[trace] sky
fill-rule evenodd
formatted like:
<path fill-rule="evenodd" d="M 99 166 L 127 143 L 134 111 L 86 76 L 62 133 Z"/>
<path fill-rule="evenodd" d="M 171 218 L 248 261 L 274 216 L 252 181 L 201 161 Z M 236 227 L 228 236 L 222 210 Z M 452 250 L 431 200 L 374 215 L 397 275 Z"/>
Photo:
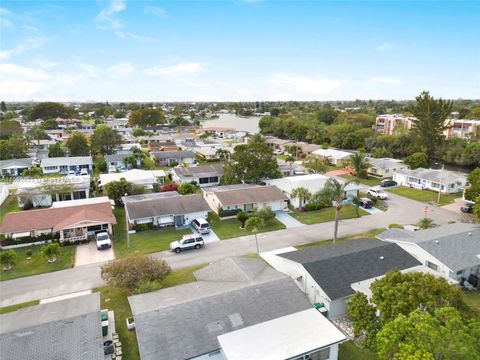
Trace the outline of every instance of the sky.
<path fill-rule="evenodd" d="M 429 90 L 433 96 L 447 98 L 480 98 L 480 1 L 352 1 L 270 1 L 266 0 L 166 1 L 112 0 L 40 1 L 1 0 L 0 5 L 0 99 L 7 101 L 220 101 L 388 99 L 412 99 L 423 90 Z"/>

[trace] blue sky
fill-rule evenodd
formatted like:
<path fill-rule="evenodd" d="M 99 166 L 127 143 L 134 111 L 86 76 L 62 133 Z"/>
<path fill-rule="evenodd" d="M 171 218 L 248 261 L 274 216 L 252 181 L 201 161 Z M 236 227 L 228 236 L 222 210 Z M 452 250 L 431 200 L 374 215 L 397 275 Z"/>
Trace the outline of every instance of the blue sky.
<path fill-rule="evenodd" d="M 130 1 L 126 0 L 70 1 L 4 1 L 0 2 L 0 96 L 1 100 L 115 101 L 321 100 L 354 99 L 411 99 L 426 88 L 436 97 L 457 98 L 480 98 L 480 1 L 269 1 L 265 0 L 199 1 Z"/>

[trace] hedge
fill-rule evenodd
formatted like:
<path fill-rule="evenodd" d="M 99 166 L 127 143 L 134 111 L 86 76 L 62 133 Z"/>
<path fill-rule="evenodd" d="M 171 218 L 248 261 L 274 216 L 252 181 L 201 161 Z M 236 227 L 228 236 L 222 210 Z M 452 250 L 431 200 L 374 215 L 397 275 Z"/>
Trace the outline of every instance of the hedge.
<path fill-rule="evenodd" d="M 240 209 L 236 209 L 226 210 L 222 208 L 220 208 L 218 213 L 219 217 L 221 217 L 236 216 L 239 212 L 243 211 Z"/>

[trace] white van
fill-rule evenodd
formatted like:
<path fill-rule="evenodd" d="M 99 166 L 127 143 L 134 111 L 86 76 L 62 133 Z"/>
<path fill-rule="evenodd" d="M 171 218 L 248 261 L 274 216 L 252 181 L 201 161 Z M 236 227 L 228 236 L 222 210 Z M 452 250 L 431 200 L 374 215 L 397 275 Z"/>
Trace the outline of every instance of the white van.
<path fill-rule="evenodd" d="M 203 234 L 208 234 L 210 231 L 210 226 L 208 222 L 203 218 L 199 218 L 192 221 L 192 225 L 198 233 Z"/>
<path fill-rule="evenodd" d="M 111 240 L 109 234 L 106 232 L 100 232 L 96 234 L 96 241 L 97 249 L 99 250 L 111 248 L 112 245 Z"/>

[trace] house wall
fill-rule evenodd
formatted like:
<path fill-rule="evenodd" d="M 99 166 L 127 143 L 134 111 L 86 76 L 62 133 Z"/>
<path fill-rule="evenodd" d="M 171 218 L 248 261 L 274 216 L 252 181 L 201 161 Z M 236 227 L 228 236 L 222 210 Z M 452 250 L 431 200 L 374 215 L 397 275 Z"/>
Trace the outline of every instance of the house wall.
<path fill-rule="evenodd" d="M 47 207 L 51 206 L 53 201 L 60 201 L 71 200 L 81 198 L 89 198 L 89 188 L 86 189 L 79 189 L 75 190 L 66 196 L 65 197 L 65 193 L 62 198 L 59 194 L 54 194 L 53 199 L 51 194 L 45 194 L 17 196 L 17 199 L 19 207 L 23 208 L 25 204 L 24 200 L 29 199 L 32 203 L 34 207 Z"/>
<path fill-rule="evenodd" d="M 169 225 L 174 225 L 174 217 L 177 215 L 183 215 L 181 214 L 172 214 L 170 215 L 166 215 L 150 217 L 137 219 L 129 219 L 129 223 L 132 225 L 139 224 L 153 223 L 155 225 L 162 225 L 160 224 Z M 195 219 L 199 218 L 203 218 L 207 219 L 208 215 L 208 211 L 201 211 L 199 212 L 195 212 L 183 214 L 184 216 L 184 221 L 183 225 L 188 225 Z M 171 222 L 167 222 L 168 219 Z"/>
<path fill-rule="evenodd" d="M 29 167 L 14 167 L 6 169 L 1 169 L 0 173 L 1 177 L 5 177 L 18 176 L 20 175 L 23 170 L 33 167 L 31 166 Z"/>
<path fill-rule="evenodd" d="M 197 176 L 187 179 L 179 177 L 175 172 L 172 172 L 172 179 L 174 182 L 181 183 L 188 183 L 192 181 L 195 181 L 199 187 L 203 188 L 204 187 L 216 186 L 220 185 L 221 176 L 217 176 L 218 180 L 219 181 L 214 182 L 202 183 L 200 183 L 200 178 Z M 209 178 L 214 177 L 213 175 Z"/>
<path fill-rule="evenodd" d="M 375 166 L 371 166 L 368 170 L 369 173 L 379 176 L 384 177 L 392 177 L 395 171 L 408 168 L 407 167 L 407 166 L 400 164 L 399 165 L 395 165 L 389 166 L 385 169 L 380 168 Z"/>
<path fill-rule="evenodd" d="M 426 189 L 438 192 L 439 190 L 439 185 L 438 183 L 423 179 L 418 179 L 411 176 L 395 173 L 393 175 L 393 180 L 401 185 L 421 189 Z M 447 184 L 442 182 L 442 193 L 457 193 L 463 191 L 466 185 L 466 179 L 458 178 L 456 182 Z"/>
<path fill-rule="evenodd" d="M 84 168 L 87 168 L 90 173 L 92 170 L 92 165 L 87 163 L 86 164 L 78 165 L 70 165 L 66 164 L 58 166 L 47 166 L 41 165 L 44 174 L 53 174 L 55 173 L 68 174 L 69 171 L 79 171 Z"/>

